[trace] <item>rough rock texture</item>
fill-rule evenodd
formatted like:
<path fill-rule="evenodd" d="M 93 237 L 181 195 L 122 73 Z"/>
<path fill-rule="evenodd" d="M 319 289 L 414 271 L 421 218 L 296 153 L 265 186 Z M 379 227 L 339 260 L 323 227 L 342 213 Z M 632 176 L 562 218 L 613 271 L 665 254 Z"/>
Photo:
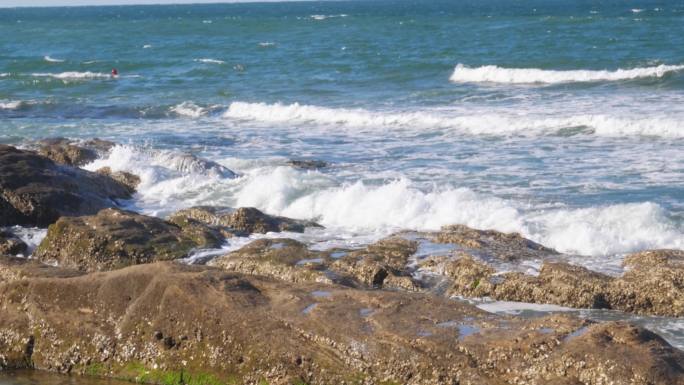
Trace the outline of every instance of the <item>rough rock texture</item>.
<path fill-rule="evenodd" d="M 420 284 L 412 279 L 407 268 L 408 259 L 416 252 L 416 243 L 399 237 L 389 237 L 360 250 L 348 250 L 338 249 L 322 251 L 309 250 L 303 243 L 290 239 L 262 239 L 254 241 L 238 250 L 210 261 L 210 265 L 220 267 L 229 271 L 273 277 L 291 282 L 333 282 L 353 287 L 370 288 L 391 288 L 415 291 L 420 289 Z"/>
<path fill-rule="evenodd" d="M 96 173 L 108 176 L 121 184 L 126 187 L 132 195 L 136 190 L 141 181 L 139 176 L 124 171 L 112 172 L 111 167 L 104 167 L 97 170 Z"/>
<path fill-rule="evenodd" d="M 311 221 L 298 220 L 282 217 L 269 215 L 262 212 L 255 208 L 241 208 L 235 209 L 224 207 L 200 206 L 182 210 L 172 215 L 169 220 L 175 223 L 190 220 L 202 223 L 215 228 L 225 234 L 233 234 L 243 236 L 255 233 L 280 232 L 286 231 L 295 232 L 303 232 L 306 227 L 322 227 Z"/>
<path fill-rule="evenodd" d="M 37 150 L 39 154 L 48 158 L 59 164 L 73 166 L 82 166 L 95 160 L 105 152 L 110 150 L 115 144 L 115 143 L 98 139 L 97 138 L 86 141 L 80 142 L 75 141 L 64 138 L 50 138 L 42 140 L 37 143 Z"/>
<path fill-rule="evenodd" d="M 234 272 L 272 277 L 291 282 L 319 282 L 332 283 L 334 277 L 326 273 L 326 266 L 329 259 L 322 253 L 310 252 L 305 245 L 295 240 L 289 239 L 261 239 L 252 242 L 245 246 L 227 255 L 215 259 L 209 262 L 210 265 L 219 267 Z"/>
<path fill-rule="evenodd" d="M 88 271 L 117 269 L 126 266 L 163 260 L 170 260 L 185 257 L 192 248 L 211 248 L 220 246 L 221 240 L 205 234 L 187 233 L 177 226 L 160 219 L 117 209 L 104 209 L 94 216 L 72 217 L 63 217 L 48 228 L 48 233 L 34 253 L 34 257 L 45 262 L 55 262 L 62 266 Z"/>
<path fill-rule="evenodd" d="M 540 303 L 547 303 L 578 308 L 588 308 L 611 309 L 640 314 L 684 316 L 684 250 L 653 250 L 630 255 L 625 260 L 625 264 L 628 269 L 621 277 L 613 277 L 563 262 L 544 262 L 538 276 L 527 275 L 519 272 L 497 273 L 491 266 L 464 253 L 454 258 L 436 257 L 423 262 L 421 268 L 449 277 L 453 282 L 446 294 L 473 297 L 489 297 L 500 300 Z"/>
<path fill-rule="evenodd" d="M 592 324 L 572 318 L 556 316 L 526 320 L 498 317 L 481 311 L 470 305 L 429 295 L 401 292 L 357 290 L 333 285 L 288 283 L 262 277 L 241 275 L 210 268 L 163 262 L 68 278 L 32 278 L 0 282 L 0 367 L 31 367 L 65 373 L 118 377 L 144 382 L 171 384 L 256 384 L 265 381 L 271 384 L 476 384 L 684 384 L 684 354 L 649 331 L 623 323 Z"/>
<path fill-rule="evenodd" d="M 0 226 L 23 225 L 45 227 L 62 216 L 92 215 L 101 209 L 116 206 L 116 199 L 130 199 L 130 193 L 127 188 L 109 177 L 67 166 L 61 166 L 46 158 L 30 151 L 20 150 L 10 146 L 0 145 Z"/>
<path fill-rule="evenodd" d="M 525 259 L 538 258 L 550 255 L 559 254 L 555 250 L 547 248 L 530 240 L 523 237 L 518 233 L 504 233 L 493 230 L 476 230 L 463 225 L 452 225 L 443 227 L 441 231 L 432 235 L 434 241 L 440 243 L 451 243 L 462 247 L 468 249 L 476 253 L 479 249 L 486 255 L 504 261 L 515 261 Z"/>
<path fill-rule="evenodd" d="M 8 256 L 0 256 L 0 282 L 6 282 L 30 278 L 42 277 L 46 278 L 53 277 L 71 277 L 81 275 L 84 273 L 75 270 L 56 267 L 44 264 L 34 259 L 21 258 Z"/>
<path fill-rule="evenodd" d="M 23 254 L 27 251 L 28 247 L 23 241 L 10 232 L 5 230 L 0 229 L 0 255 L 14 255 Z"/>
<path fill-rule="evenodd" d="M 292 159 L 288 160 L 287 164 L 295 168 L 306 170 L 314 170 L 327 167 L 328 163 L 324 161 L 318 160 L 298 160 Z"/>
<path fill-rule="evenodd" d="M 378 288 L 396 288 L 415 291 L 420 290 L 420 285 L 410 277 L 410 273 L 407 269 L 408 260 L 417 250 L 417 243 L 400 237 L 390 237 L 370 245 L 363 250 L 351 252 L 341 257 L 332 264 L 333 269 L 344 272 L 351 275 L 367 286 Z"/>

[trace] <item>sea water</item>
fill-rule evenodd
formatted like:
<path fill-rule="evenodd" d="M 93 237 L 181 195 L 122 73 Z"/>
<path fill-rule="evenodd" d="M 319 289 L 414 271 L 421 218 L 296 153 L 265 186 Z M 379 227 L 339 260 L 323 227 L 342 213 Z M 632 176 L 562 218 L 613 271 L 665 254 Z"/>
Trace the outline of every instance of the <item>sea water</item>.
<path fill-rule="evenodd" d="M 268 213 L 316 221 L 326 227 L 298 236 L 318 249 L 361 246 L 400 229 L 433 230 L 452 223 L 521 234 L 537 242 L 574 256 L 572 261 L 606 273 L 619 273 L 621 260 L 627 253 L 656 248 L 684 248 L 684 1 L 623 1 L 497 0 L 430 1 L 377 0 L 238 4 L 0 9 L 0 142 L 21 146 L 41 137 L 104 138 L 121 143 L 107 157 L 85 167 L 92 170 L 105 166 L 138 174 L 142 182 L 129 208 L 158 217 L 194 205 L 254 206 Z M 237 178 L 184 166 L 183 151 L 213 160 L 238 173 Z M 289 159 L 323 160 L 330 166 L 317 170 L 298 170 L 286 164 Z M 244 245 L 250 239 L 235 239 L 226 249 Z M 199 261 L 221 252 L 205 251 Z M 108 75 L 113 67 L 120 71 L 117 79 Z"/>

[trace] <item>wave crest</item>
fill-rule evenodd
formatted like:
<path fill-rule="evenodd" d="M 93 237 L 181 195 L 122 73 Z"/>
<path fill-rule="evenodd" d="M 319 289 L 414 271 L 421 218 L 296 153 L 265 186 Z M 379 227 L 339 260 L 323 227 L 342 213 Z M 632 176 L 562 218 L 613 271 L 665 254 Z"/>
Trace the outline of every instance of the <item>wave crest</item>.
<path fill-rule="evenodd" d="M 450 78 L 453 83 L 491 83 L 514 84 L 550 84 L 582 82 L 616 81 L 643 78 L 660 78 L 669 73 L 684 70 L 684 65 L 668 65 L 662 64 L 657 66 L 628 69 L 618 69 L 614 71 L 602 70 L 546 70 L 534 68 L 507 68 L 491 65 L 471 68 L 459 63 L 455 68 Z"/>

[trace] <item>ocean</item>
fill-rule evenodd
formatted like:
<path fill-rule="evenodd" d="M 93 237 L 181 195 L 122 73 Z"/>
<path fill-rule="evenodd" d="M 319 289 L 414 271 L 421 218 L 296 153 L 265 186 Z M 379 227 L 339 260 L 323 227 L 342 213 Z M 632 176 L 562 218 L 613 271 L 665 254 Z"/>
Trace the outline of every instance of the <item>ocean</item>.
<path fill-rule="evenodd" d="M 237 4 L 0 9 L 0 142 L 21 146 L 44 137 L 103 138 L 120 143 L 109 156 L 85 167 L 93 170 L 105 166 L 138 174 L 143 182 L 129 208 L 161 217 L 193 205 L 254 206 L 268 213 L 317 221 L 326 227 L 296 236 L 319 248 L 361 246 L 399 230 L 432 230 L 451 223 L 517 233 L 572 256 L 572 262 L 609 274 L 621 274 L 621 261 L 627 253 L 656 248 L 684 248 L 684 1 L 437 0 L 433 1 L 368 0 Z M 241 175 L 237 178 L 184 170 L 176 164 L 184 151 L 216 161 Z M 300 170 L 287 165 L 289 159 L 322 160 L 329 165 L 318 170 Z M 677 331 L 681 347 L 684 342 L 684 323 L 672 320 L 667 327 Z M 232 239 L 223 249 L 203 253 L 222 253 L 251 239 Z M 108 75 L 114 67 L 120 72 L 116 79 Z"/>

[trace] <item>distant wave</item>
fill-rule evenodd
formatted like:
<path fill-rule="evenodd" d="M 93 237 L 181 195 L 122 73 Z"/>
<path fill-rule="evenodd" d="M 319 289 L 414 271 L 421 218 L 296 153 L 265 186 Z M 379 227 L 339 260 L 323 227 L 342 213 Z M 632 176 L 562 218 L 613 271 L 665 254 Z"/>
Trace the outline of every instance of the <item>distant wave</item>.
<path fill-rule="evenodd" d="M 273 42 L 261 42 L 260 41 L 259 46 L 264 47 L 268 47 L 275 46 L 275 43 Z"/>
<path fill-rule="evenodd" d="M 471 134 L 500 135 L 520 135 L 553 134 L 569 129 L 604 136 L 623 136 L 636 135 L 678 137 L 684 137 L 684 122 L 680 119 L 661 117 L 628 118 L 605 115 L 573 115 L 564 117 L 534 116 L 522 116 L 511 114 L 483 114 L 455 115 L 451 112 L 439 111 L 393 112 L 379 111 L 375 112 L 362 109 L 340 109 L 298 104 L 277 104 L 233 102 L 224 113 L 224 118 L 260 121 L 272 123 L 293 123 L 371 129 L 452 129 Z"/>
<path fill-rule="evenodd" d="M 0 102 L 0 109 L 9 110 L 14 110 L 20 108 L 25 103 L 22 101 L 9 101 L 5 102 Z"/>
<path fill-rule="evenodd" d="M 220 60 L 216 59 L 206 58 L 199 58 L 201 59 L 196 59 L 193 61 L 197 62 L 213 64 L 225 64 L 225 61 Z"/>
<path fill-rule="evenodd" d="M 546 70 L 534 68 L 505 68 L 492 65 L 471 68 L 459 63 L 450 78 L 451 82 L 462 83 L 493 83 L 516 84 L 530 84 L 539 83 L 548 84 L 582 82 L 611 81 L 627 80 L 640 78 L 661 77 L 668 73 L 683 70 L 684 65 L 666 65 L 662 64 L 657 66 L 628 69 L 619 69 L 614 71 L 600 70 Z"/>
<path fill-rule="evenodd" d="M 53 58 L 48 55 L 46 55 L 45 57 L 44 55 L 44 60 L 48 62 L 59 63 L 63 62 L 66 60 Z"/>
<path fill-rule="evenodd" d="M 101 73 L 86 71 L 87 72 L 82 72 L 68 71 L 70 72 L 54 73 L 34 73 L 30 75 L 37 77 L 49 77 L 58 79 L 69 80 L 86 79 L 109 78 L 112 76 L 107 73 Z"/>
<path fill-rule="evenodd" d="M 311 14 L 310 18 L 316 20 L 323 20 L 331 18 L 341 18 L 349 16 L 346 14 L 326 15 L 316 14 L 312 15 Z"/>

